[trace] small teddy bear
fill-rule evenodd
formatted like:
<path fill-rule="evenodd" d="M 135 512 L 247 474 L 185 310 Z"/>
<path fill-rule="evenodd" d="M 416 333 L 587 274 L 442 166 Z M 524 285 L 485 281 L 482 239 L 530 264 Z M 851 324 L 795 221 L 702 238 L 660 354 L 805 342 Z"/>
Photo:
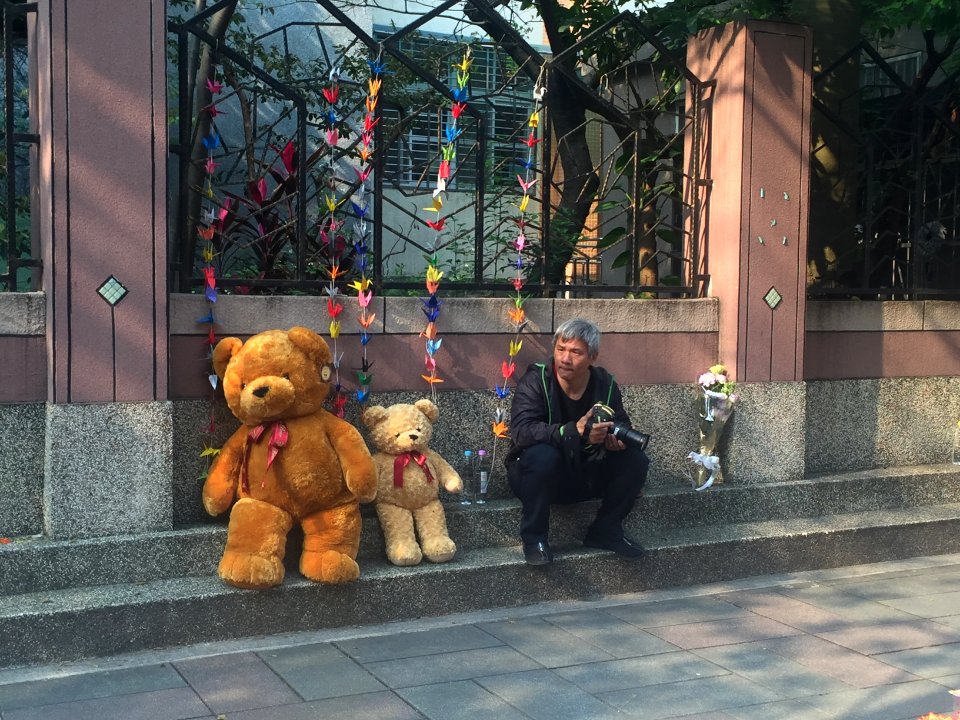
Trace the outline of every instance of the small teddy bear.
<path fill-rule="evenodd" d="M 438 488 L 441 484 L 448 492 L 459 493 L 463 486 L 460 476 L 439 454 L 427 448 L 440 410 L 430 400 L 422 399 L 412 404 L 397 404 L 389 407 L 371 406 L 363 413 L 363 422 L 370 431 L 370 439 L 376 450 L 373 459 L 377 469 L 378 485 L 375 506 L 385 538 L 386 551 L 389 562 L 400 566 L 417 565 L 423 557 L 434 563 L 447 562 L 455 556 L 456 546 L 448 535 L 443 507 L 438 499 Z"/>
<path fill-rule="evenodd" d="M 332 355 L 324 339 L 311 330 L 297 326 L 288 331 L 272 330 L 260 333 L 243 342 L 232 336 L 219 341 L 213 352 L 213 364 L 229 407 L 243 425 L 228 439 L 211 467 L 203 488 L 203 504 L 208 513 L 216 516 L 231 508 L 225 550 L 219 566 L 220 578 L 233 586 L 258 589 L 278 585 L 283 581 L 286 537 L 295 522 L 305 532 L 299 570 L 308 579 L 326 583 L 344 583 L 360 577 L 356 561 L 361 529 L 359 502 L 372 500 L 377 489 L 373 460 L 358 430 L 322 408 L 330 389 Z"/>

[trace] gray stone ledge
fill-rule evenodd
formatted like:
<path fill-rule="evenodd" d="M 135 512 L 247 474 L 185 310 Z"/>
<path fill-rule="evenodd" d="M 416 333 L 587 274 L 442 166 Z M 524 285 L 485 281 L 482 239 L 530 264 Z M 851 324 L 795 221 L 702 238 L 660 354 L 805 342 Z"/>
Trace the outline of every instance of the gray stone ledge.
<path fill-rule="evenodd" d="M 46 295 L 42 292 L 21 293 L 17 292 L 2 292 L 0 296 L 0 335 L 33 336 L 44 336 L 45 330 Z"/>
<path fill-rule="evenodd" d="M 457 298 L 443 299 L 441 292 L 442 307 L 438 324 L 443 333 L 511 333 L 514 325 L 507 314 L 516 306 L 510 298 Z M 387 297 L 385 327 L 388 334 L 407 334 L 418 333 L 424 328 L 426 321 L 422 309 L 422 301 L 418 298 Z M 548 299 L 529 299 L 522 305 L 528 322 L 525 333 L 551 333 L 553 325 L 553 301 Z"/>
<path fill-rule="evenodd" d="M 697 300 L 557 299 L 530 298 L 524 304 L 527 321 L 525 332 L 550 334 L 559 323 L 571 317 L 582 316 L 597 322 L 606 332 L 718 332 L 718 300 L 711 298 Z M 302 325 L 326 334 L 329 321 L 326 308 L 326 298 L 317 296 L 220 296 L 214 308 L 218 335 L 248 335 L 268 329 Z M 512 333 L 512 322 L 508 315 L 514 305 L 510 297 L 496 298 L 443 298 L 440 322 L 442 333 Z M 425 324 L 420 297 L 374 297 L 371 308 L 378 315 L 370 331 L 375 333 L 410 334 L 420 333 Z M 206 334 L 208 327 L 196 321 L 208 314 L 208 306 L 202 295 L 174 294 L 170 296 L 170 332 L 174 335 L 193 335 Z M 356 319 L 359 313 L 356 301 L 346 295 L 343 299 L 342 334 L 358 334 Z"/>
<path fill-rule="evenodd" d="M 960 302 L 950 301 L 924 301 L 923 330 L 960 330 Z"/>
<path fill-rule="evenodd" d="M 696 300 L 629 300 L 575 299 L 555 301 L 555 326 L 572 317 L 583 317 L 596 322 L 604 332 L 628 333 L 639 332 L 717 332 L 719 328 L 719 302 L 715 297 Z"/>
<path fill-rule="evenodd" d="M 234 335 L 250 335 L 271 329 L 299 326 L 310 328 L 324 335 L 329 335 L 329 321 L 326 296 L 252 296 L 220 295 L 213 308 L 213 314 L 217 321 L 215 330 L 219 336 Z M 195 294 L 170 294 L 170 335 L 206 335 L 209 326 L 196 322 L 208 314 L 209 308 L 204 296 Z M 355 296 L 343 295 L 340 300 L 345 307 L 341 315 L 341 333 L 345 335 L 358 335 L 360 328 L 358 324 L 359 308 Z M 369 310 L 377 315 L 370 329 L 371 333 L 383 333 L 384 298 L 373 298 Z"/>
<path fill-rule="evenodd" d="M 807 307 L 806 330 L 817 332 L 898 331 L 919 331 L 924 329 L 924 301 L 894 301 L 882 302 L 874 301 L 824 300 L 808 302 Z"/>

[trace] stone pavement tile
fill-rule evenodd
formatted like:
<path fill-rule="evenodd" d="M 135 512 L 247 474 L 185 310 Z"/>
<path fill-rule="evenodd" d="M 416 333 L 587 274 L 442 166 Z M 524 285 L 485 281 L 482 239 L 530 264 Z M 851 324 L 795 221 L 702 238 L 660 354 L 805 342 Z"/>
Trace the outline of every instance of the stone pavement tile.
<path fill-rule="evenodd" d="M 481 678 L 476 682 L 534 720 L 624 720 L 628 716 L 547 670 L 538 670 Z"/>
<path fill-rule="evenodd" d="M 952 698 L 944 687 L 926 680 L 923 680 L 874 688 L 848 691 L 804 698 L 805 702 L 815 707 L 830 717 L 845 720 L 903 720 L 907 718 L 916 718 L 931 712 L 948 712 L 952 706 Z"/>
<path fill-rule="evenodd" d="M 186 682 L 168 663 L 148 666 L 82 674 L 49 679 L 0 685 L 0 712 L 20 708 L 139 693 L 181 687 L 186 687 Z"/>
<path fill-rule="evenodd" d="M 589 610 L 544 616 L 544 620 L 570 633 L 603 650 L 615 658 L 627 658 L 676 651 L 677 647 L 658 638 L 631 624 L 598 610 Z"/>
<path fill-rule="evenodd" d="M 873 655 L 901 650 L 954 643 L 960 641 L 960 628 L 955 629 L 926 620 L 916 619 L 912 621 L 885 622 L 872 625 L 815 634 L 819 637 L 867 655 Z"/>
<path fill-rule="evenodd" d="M 931 678 L 933 681 L 945 687 L 949 690 L 960 690 L 960 674 L 953 674 L 948 676 L 933 678 Z M 956 704 L 960 705 L 960 700 L 958 700 Z M 960 710 L 960 706 L 956 709 Z"/>
<path fill-rule="evenodd" d="M 386 685 L 392 688 L 409 687 L 433 683 L 450 682 L 506 673 L 529 670 L 541 667 L 535 661 L 509 647 L 497 647 L 458 651 L 414 658 L 406 658 L 369 663 L 364 666 Z"/>
<path fill-rule="evenodd" d="M 373 720 L 416 720 L 424 717 L 391 692 L 374 693 L 331 698 L 302 703 L 251 710 L 228 714 L 228 720 L 358 720 L 366 718 Z"/>
<path fill-rule="evenodd" d="M 348 695 L 378 692 L 387 689 L 377 679 L 355 661 L 328 643 L 291 647 L 259 652 L 260 658 L 306 701 Z"/>
<path fill-rule="evenodd" d="M 960 628 L 960 614 L 956 614 L 948 616 L 936 618 L 935 622 L 952 627 Z"/>
<path fill-rule="evenodd" d="M 815 606 L 866 625 L 877 622 L 913 619 L 915 616 L 835 587 L 819 585 L 807 588 L 784 588 L 779 591 L 787 596 Z"/>
<path fill-rule="evenodd" d="M 479 720 L 489 718 L 500 720 L 529 720 L 528 716 L 520 712 L 499 697 L 472 681 L 459 681 L 459 682 L 435 684 L 397 690 L 398 694 L 426 717 L 436 720 Z"/>
<path fill-rule="evenodd" d="M 671 600 L 610 607 L 604 610 L 609 614 L 642 628 L 676 625 L 693 622 L 700 622 L 748 615 L 747 611 L 712 596 L 698 596 Z"/>
<path fill-rule="evenodd" d="M 849 690 L 850 686 L 837 679 L 796 662 L 765 648 L 765 642 L 758 642 L 699 649 L 696 654 L 717 665 L 774 691 L 783 698 L 800 698 L 805 696 Z"/>
<path fill-rule="evenodd" d="M 917 680 L 916 676 L 877 660 L 863 655 L 847 648 L 813 636 L 804 635 L 766 640 L 762 644 L 770 651 L 824 674 L 828 675 L 856 688 L 868 688 L 886 684 L 906 682 Z"/>
<path fill-rule="evenodd" d="M 584 690 L 593 694 L 674 682 L 702 677 L 728 674 L 727 670 L 686 651 L 585 664 L 555 669 L 557 675 L 575 684 Z"/>
<path fill-rule="evenodd" d="M 215 714 L 287 704 L 300 701 L 299 696 L 285 683 L 256 655 L 248 652 L 222 655 L 176 662 L 175 666 L 191 686 Z"/>
<path fill-rule="evenodd" d="M 492 623 L 483 623 L 480 627 L 503 642 L 546 667 L 556 667 L 596 661 L 614 659 L 611 654 L 558 627 L 538 617 L 532 617 Z"/>
<path fill-rule="evenodd" d="M 928 593 L 911 597 L 900 598 L 881 601 L 882 603 L 917 616 L 928 618 L 944 617 L 954 615 L 960 605 L 960 592 Z"/>
<path fill-rule="evenodd" d="M 707 622 L 698 622 L 667 627 L 649 628 L 649 632 L 684 649 L 690 649 L 741 643 L 770 638 L 801 634 L 798 630 L 770 619 L 751 614 L 745 617 L 737 617 Z"/>
<path fill-rule="evenodd" d="M 851 620 L 835 613 L 797 599 L 786 596 L 774 590 L 762 589 L 761 590 L 727 593 L 721 596 L 725 601 L 754 613 L 808 632 L 822 631 L 842 628 L 850 625 Z"/>
<path fill-rule="evenodd" d="M 840 587 L 846 592 L 877 601 L 916 596 L 920 592 L 947 592 L 960 591 L 960 570 L 953 568 L 948 570 L 938 569 L 930 572 L 916 573 L 889 579 L 848 581 L 834 584 L 835 587 Z"/>
<path fill-rule="evenodd" d="M 462 625 L 408 633 L 352 639 L 334 643 L 338 648 L 361 663 L 437 654 L 441 652 L 474 649 L 499 645 L 503 643 L 472 625 Z"/>
<path fill-rule="evenodd" d="M 182 720 L 196 718 L 212 718 L 210 711 L 193 690 L 187 687 L 109 697 L 90 699 L 5 711 L 2 716 L 4 720 Z"/>
<path fill-rule="evenodd" d="M 736 720 L 778 720 L 782 718 L 792 720 L 836 720 L 801 700 L 792 699 L 761 704 L 727 710 L 730 716 Z"/>
<path fill-rule="evenodd" d="M 960 672 L 960 642 L 932 647 L 926 647 L 876 655 L 875 659 L 896 667 L 901 668 L 917 676 L 928 679 L 949 675 Z"/>
<path fill-rule="evenodd" d="M 599 694 L 599 698 L 640 720 L 658 720 L 671 717 L 722 710 L 781 699 L 775 692 L 736 675 L 724 675 Z"/>

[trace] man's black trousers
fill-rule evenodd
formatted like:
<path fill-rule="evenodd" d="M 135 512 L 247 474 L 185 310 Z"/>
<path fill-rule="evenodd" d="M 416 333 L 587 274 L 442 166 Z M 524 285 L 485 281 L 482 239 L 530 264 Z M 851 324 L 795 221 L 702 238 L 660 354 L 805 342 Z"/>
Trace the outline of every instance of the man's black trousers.
<path fill-rule="evenodd" d="M 605 538 L 618 538 L 623 535 L 622 521 L 629 513 L 645 482 L 650 461 L 642 450 L 629 445 L 623 451 L 607 452 L 602 459 L 586 461 L 580 464 L 580 471 L 578 475 L 568 467 L 560 448 L 544 443 L 524 448 L 519 458 L 509 463 L 507 469 L 508 481 L 515 495 L 522 501 L 522 513 L 520 535 L 523 543 L 534 543 L 548 540 L 550 504 L 564 504 L 580 502 L 592 498 L 602 498 L 602 504 L 588 533 Z"/>

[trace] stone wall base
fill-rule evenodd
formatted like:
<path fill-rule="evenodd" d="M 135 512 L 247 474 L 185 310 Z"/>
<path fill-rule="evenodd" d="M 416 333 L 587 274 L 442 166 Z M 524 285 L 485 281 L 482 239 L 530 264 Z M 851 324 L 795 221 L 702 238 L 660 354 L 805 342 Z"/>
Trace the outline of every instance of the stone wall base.
<path fill-rule="evenodd" d="M 201 506 L 200 491 L 208 460 L 199 456 L 205 445 L 217 447 L 239 426 L 222 401 L 182 400 L 161 402 L 84 405 L 0 404 L 0 538 L 43 533 L 55 537 L 89 537 L 166 529 L 209 521 Z M 740 403 L 725 431 L 720 453 L 728 483 L 746 485 L 791 481 L 835 472 L 947 462 L 951 457 L 954 427 L 960 415 L 960 377 L 740 384 Z M 693 388 L 688 384 L 624 386 L 624 400 L 636 427 L 652 434 L 650 488 L 680 488 L 689 483 L 687 454 L 698 447 Z M 439 394 L 440 415 L 431 446 L 453 463 L 466 448 L 494 450 L 490 426 L 496 401 L 490 391 L 450 391 Z M 497 442 L 492 495 L 509 497 L 501 460 L 508 443 Z M 422 392 L 373 393 L 372 403 L 386 405 L 420 399 Z M 355 402 L 350 404 L 347 420 L 362 429 Z M 212 413 L 216 432 L 207 435 Z"/>
<path fill-rule="evenodd" d="M 77 538 L 128 534 L 172 528 L 173 411 L 171 402 L 145 402 L 139 403 L 71 404 L 47 404 L 46 418 L 43 496 L 43 531 L 48 536 L 58 538 Z"/>

